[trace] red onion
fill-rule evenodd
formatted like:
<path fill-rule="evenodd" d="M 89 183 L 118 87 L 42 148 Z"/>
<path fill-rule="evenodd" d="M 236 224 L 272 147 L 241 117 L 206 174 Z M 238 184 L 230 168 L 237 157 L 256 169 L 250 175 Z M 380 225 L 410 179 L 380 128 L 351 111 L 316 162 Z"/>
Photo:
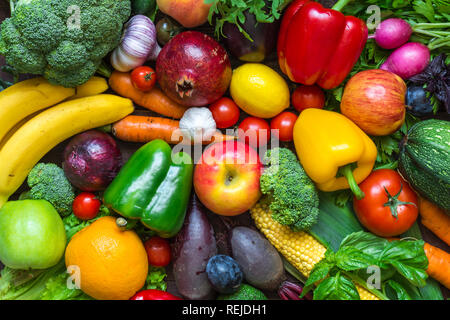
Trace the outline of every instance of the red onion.
<path fill-rule="evenodd" d="M 300 285 L 288 281 L 284 281 L 280 286 L 278 292 L 279 297 L 283 300 L 312 300 L 312 297 L 310 293 L 307 293 L 304 298 L 300 298 L 301 292 L 302 294 L 303 289 Z"/>
<path fill-rule="evenodd" d="M 74 186 L 83 191 L 100 191 L 105 189 L 115 177 L 118 173 L 122 165 L 122 155 L 113 138 L 107 134 L 96 130 L 90 130 L 75 136 L 69 143 L 65 149 L 63 167 L 65 174 L 68 179 Z"/>
<path fill-rule="evenodd" d="M 135 68 L 144 64 L 148 60 L 156 60 L 157 57 L 161 49 L 156 40 L 156 29 L 151 19 L 143 15 L 135 15 L 124 25 L 124 31 L 121 42 L 111 55 L 111 65 L 117 70 L 123 72 L 127 72 Z"/>

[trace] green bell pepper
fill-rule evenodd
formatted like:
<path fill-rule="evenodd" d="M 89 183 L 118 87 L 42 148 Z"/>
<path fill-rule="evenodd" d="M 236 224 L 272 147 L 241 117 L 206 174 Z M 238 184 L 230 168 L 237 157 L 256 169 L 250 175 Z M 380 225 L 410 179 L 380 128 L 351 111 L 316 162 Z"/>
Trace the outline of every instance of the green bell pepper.
<path fill-rule="evenodd" d="M 192 159 L 188 154 L 181 152 L 173 155 L 170 146 L 162 140 L 153 140 L 136 151 L 104 192 L 104 201 L 105 205 L 126 218 L 139 219 L 145 226 L 154 231 L 161 237 L 169 238 L 178 233 L 183 224 L 192 186 L 193 163 Z"/>

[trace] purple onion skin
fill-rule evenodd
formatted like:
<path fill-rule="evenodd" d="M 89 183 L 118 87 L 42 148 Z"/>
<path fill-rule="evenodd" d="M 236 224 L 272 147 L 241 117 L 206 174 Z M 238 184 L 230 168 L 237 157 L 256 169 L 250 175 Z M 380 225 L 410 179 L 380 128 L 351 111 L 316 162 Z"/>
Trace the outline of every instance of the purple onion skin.
<path fill-rule="evenodd" d="M 396 18 L 387 19 L 380 23 L 375 33 L 375 40 L 377 44 L 381 47 L 385 49 L 394 49 L 399 47 L 407 42 L 411 36 L 413 31 L 409 23 L 402 19 Z"/>
<path fill-rule="evenodd" d="M 281 299 L 284 300 L 312 300 L 313 298 L 310 291 L 303 298 L 299 298 L 303 290 L 303 288 L 298 284 L 287 281 L 284 281 L 280 286 L 278 290 L 278 294 Z"/>
<path fill-rule="evenodd" d="M 243 61 L 250 62 L 262 62 L 269 54 L 273 52 L 276 47 L 278 32 L 280 24 L 280 19 L 272 23 L 259 23 L 257 24 L 255 16 L 247 11 L 245 11 L 244 14 L 246 19 L 242 27 L 250 36 L 253 42 L 247 39 L 239 30 L 235 24 L 225 23 L 223 27 L 224 41 L 225 45 L 230 53 L 234 56 Z"/>
<path fill-rule="evenodd" d="M 430 60 L 430 52 L 427 46 L 420 43 L 410 42 L 405 44 L 391 53 L 387 60 L 379 68 L 383 70 L 389 71 L 396 74 L 405 80 L 422 72 L 423 72 L 428 65 Z"/>
<path fill-rule="evenodd" d="M 213 229 L 207 218 L 204 207 L 200 202 L 194 192 L 191 198 L 190 203 L 184 223 L 183 227 L 176 237 L 172 247 L 173 272 L 177 288 L 181 295 L 185 298 L 191 300 L 199 300 L 214 299 L 215 292 L 206 274 L 206 267 L 207 263 L 211 257 L 217 254 L 217 247 Z"/>
<path fill-rule="evenodd" d="M 122 165 L 122 155 L 114 139 L 109 134 L 94 130 L 89 130 L 74 137 L 65 148 L 63 167 L 66 176 L 71 183 L 80 190 L 92 192 L 105 190 L 118 173 Z"/>

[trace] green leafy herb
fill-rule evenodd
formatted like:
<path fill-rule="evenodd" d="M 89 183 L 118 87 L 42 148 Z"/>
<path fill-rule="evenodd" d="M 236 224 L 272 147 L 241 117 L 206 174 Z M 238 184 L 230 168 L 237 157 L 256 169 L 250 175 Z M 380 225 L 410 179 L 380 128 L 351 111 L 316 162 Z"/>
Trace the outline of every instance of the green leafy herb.
<path fill-rule="evenodd" d="M 262 23 L 270 23 L 281 18 L 281 10 L 292 0 L 275 0 L 268 2 L 270 5 L 263 0 L 203 0 L 207 4 L 212 4 L 209 13 L 208 20 L 211 25 L 215 24 L 215 33 L 216 37 L 223 36 L 222 29 L 224 24 L 227 23 L 235 24 L 243 35 L 252 42 L 251 38 L 248 34 L 242 27 L 245 22 L 245 17 L 244 12 L 247 10 L 255 16 L 257 22 Z M 214 16 L 215 18 L 214 24 L 213 21 Z"/>
<path fill-rule="evenodd" d="M 424 249 L 424 244 L 423 240 L 403 241 L 397 240 L 391 242 L 367 232 L 359 231 L 350 234 L 342 240 L 341 244 L 336 253 L 328 250 L 324 258 L 315 266 L 306 282 L 302 295 L 303 296 L 312 289 L 314 283 L 321 282 L 314 291 L 314 300 L 329 299 L 345 300 L 360 299 L 353 281 L 361 282 L 362 276 L 369 266 L 379 266 L 381 273 L 381 279 L 386 292 L 389 287 L 394 289 L 397 299 L 408 299 L 414 288 L 426 286 L 428 261 Z"/>
<path fill-rule="evenodd" d="M 165 268 L 161 267 L 157 267 L 149 266 L 149 270 L 145 285 L 145 289 L 155 289 L 165 291 L 167 290 L 167 284 L 165 280 L 167 276 L 165 269 Z"/>

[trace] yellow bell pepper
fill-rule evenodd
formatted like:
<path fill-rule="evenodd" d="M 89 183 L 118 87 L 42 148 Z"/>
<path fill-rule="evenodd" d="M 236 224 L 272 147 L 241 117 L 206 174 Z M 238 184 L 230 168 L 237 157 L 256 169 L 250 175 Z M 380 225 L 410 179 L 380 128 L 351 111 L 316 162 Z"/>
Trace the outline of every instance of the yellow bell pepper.
<path fill-rule="evenodd" d="M 302 111 L 295 124 L 293 133 L 295 146 L 299 160 L 307 174 L 317 185 L 320 190 L 328 192 L 350 188 L 358 199 L 364 198 L 364 193 L 358 188 L 358 183 L 362 182 L 372 171 L 377 155 L 377 150 L 374 143 L 357 125 L 340 113 L 318 109 L 311 108 Z"/>

